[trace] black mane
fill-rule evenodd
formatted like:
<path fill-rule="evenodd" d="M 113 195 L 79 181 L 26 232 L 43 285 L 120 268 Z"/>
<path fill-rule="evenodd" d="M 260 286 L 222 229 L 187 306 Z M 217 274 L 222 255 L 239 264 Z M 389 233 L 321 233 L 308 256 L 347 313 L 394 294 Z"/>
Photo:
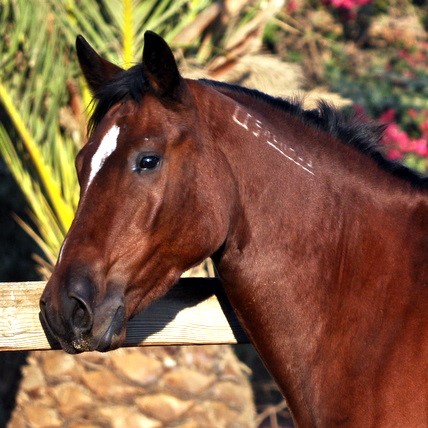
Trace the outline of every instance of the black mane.
<path fill-rule="evenodd" d="M 309 110 L 304 109 L 301 102 L 288 100 L 274 97 L 253 89 L 249 89 L 239 86 L 201 78 L 201 82 L 214 87 L 225 88 L 246 94 L 266 102 L 280 109 L 296 116 L 304 122 L 324 130 L 344 142 L 350 144 L 371 157 L 384 169 L 396 176 L 410 182 L 415 188 L 428 189 L 428 176 L 423 176 L 401 164 L 386 159 L 379 150 L 380 143 L 385 126 L 378 123 L 363 121 L 354 114 L 348 114 L 334 108 L 324 101 L 320 101 L 317 109 Z M 129 99 L 139 103 L 148 91 L 149 87 L 144 77 L 142 64 L 138 64 L 129 69 L 122 72 L 114 79 L 109 82 L 93 95 L 95 106 L 89 121 L 89 132 L 92 132 L 112 106 L 117 103 Z"/>
<path fill-rule="evenodd" d="M 132 100 L 139 103 L 149 88 L 145 78 L 144 77 L 142 64 L 138 64 L 127 70 L 122 71 L 120 74 L 110 81 L 94 94 L 93 101 L 95 105 L 89 120 L 88 130 L 91 134 L 93 131 L 114 104 L 126 100 Z"/>

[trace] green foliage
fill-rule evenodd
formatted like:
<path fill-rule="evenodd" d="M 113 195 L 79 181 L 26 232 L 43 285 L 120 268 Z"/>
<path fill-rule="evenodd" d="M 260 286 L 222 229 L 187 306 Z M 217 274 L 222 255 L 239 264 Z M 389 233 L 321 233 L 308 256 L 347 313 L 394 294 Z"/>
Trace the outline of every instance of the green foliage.
<path fill-rule="evenodd" d="M 102 55 L 108 55 L 110 60 L 121 66 L 127 67 L 140 60 L 144 39 L 144 32 L 149 29 L 158 33 L 164 37 L 167 42 L 171 42 L 177 34 L 187 26 L 210 4 L 212 0 L 146 0 L 142 1 L 124 0 L 109 0 L 89 1 L 67 0 L 57 1 L 49 0 L 50 5 L 62 28 L 63 35 L 71 47 L 74 43 L 76 34 L 82 33 L 90 44 Z"/>
<path fill-rule="evenodd" d="M 76 199 L 73 192 L 63 190 L 62 187 L 69 185 L 76 187 L 71 164 L 63 159 L 74 155 L 76 147 L 67 136 L 61 133 L 58 112 L 66 98 L 66 88 L 64 84 L 65 68 L 57 58 L 67 61 L 66 47 L 57 28 L 53 23 L 47 3 L 43 2 L 32 8 L 28 2 L 24 8 L 21 2 L 8 2 L 0 7 L 0 20 L 5 36 L 0 39 L 0 100 L 12 123 L 19 140 L 13 142 L 11 130 L 6 127 L 4 121 L 0 124 L 0 151 L 27 199 L 38 234 L 31 230 L 32 235 L 44 252 L 49 262 L 53 262 L 63 237 L 71 221 Z M 22 225 L 29 231 L 28 225 Z"/>

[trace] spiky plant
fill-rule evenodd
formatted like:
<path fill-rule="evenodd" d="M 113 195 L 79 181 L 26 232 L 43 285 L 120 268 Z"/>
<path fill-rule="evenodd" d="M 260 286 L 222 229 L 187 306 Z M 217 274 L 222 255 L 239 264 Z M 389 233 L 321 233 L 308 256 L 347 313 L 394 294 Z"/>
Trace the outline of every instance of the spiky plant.
<path fill-rule="evenodd" d="M 46 2 L 37 3 L 7 2 L 0 6 L 0 19 L 3 35 L 0 39 L 0 100 L 11 123 L 0 122 L 0 151 L 28 201 L 35 228 L 22 223 L 23 226 L 37 242 L 50 263 L 54 262 L 56 254 L 63 238 L 71 222 L 76 201 L 76 184 L 71 162 L 77 148 L 71 137 L 60 128 L 59 111 L 65 104 L 67 99 L 66 80 L 68 57 L 67 47 L 59 32 L 55 19 Z"/>

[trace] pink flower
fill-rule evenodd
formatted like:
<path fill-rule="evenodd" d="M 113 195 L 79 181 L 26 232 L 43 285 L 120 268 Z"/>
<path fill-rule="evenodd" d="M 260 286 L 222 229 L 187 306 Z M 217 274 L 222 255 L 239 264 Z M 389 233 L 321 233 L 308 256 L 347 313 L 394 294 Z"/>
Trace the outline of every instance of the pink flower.
<path fill-rule="evenodd" d="M 389 124 L 391 123 L 395 120 L 396 112 L 394 109 L 390 108 L 383 113 L 382 114 L 379 118 L 380 121 Z"/>
<path fill-rule="evenodd" d="M 409 146 L 410 140 L 409 136 L 403 131 L 399 127 L 396 123 L 390 123 L 387 127 L 384 134 L 383 141 L 384 144 L 397 146 L 401 151 L 407 151 Z"/>
<path fill-rule="evenodd" d="M 424 136 L 427 140 L 428 139 L 428 119 L 421 123 L 420 128 L 423 138 Z"/>
<path fill-rule="evenodd" d="M 373 0 L 327 0 L 327 3 L 336 8 L 341 9 L 351 10 L 369 3 Z"/>
<path fill-rule="evenodd" d="M 293 14 L 299 10 L 300 9 L 300 5 L 298 1 L 296 0 L 291 0 L 286 4 L 287 11 L 289 14 Z"/>
<path fill-rule="evenodd" d="M 404 131 L 400 127 L 396 122 L 396 111 L 393 109 L 388 109 L 378 118 L 387 125 L 381 142 L 385 145 L 385 152 L 387 157 L 392 160 L 400 161 L 412 158 L 412 162 L 415 162 L 414 157 L 416 156 L 417 165 L 423 165 L 425 161 L 426 166 L 420 168 L 428 168 L 428 120 L 427 116 L 428 110 L 422 110 L 421 112 L 416 109 L 409 109 L 406 111 L 407 117 L 414 124 L 419 123 L 419 128 L 421 132 L 421 137 L 413 139 Z"/>
<path fill-rule="evenodd" d="M 421 139 L 416 139 L 411 141 L 411 151 L 419 155 L 420 156 L 424 156 L 428 155 L 428 141 L 423 138 L 419 138 Z"/>
<path fill-rule="evenodd" d="M 403 158 L 403 157 L 402 153 L 398 150 L 396 149 L 392 149 L 387 152 L 387 157 L 392 160 L 399 160 Z"/>

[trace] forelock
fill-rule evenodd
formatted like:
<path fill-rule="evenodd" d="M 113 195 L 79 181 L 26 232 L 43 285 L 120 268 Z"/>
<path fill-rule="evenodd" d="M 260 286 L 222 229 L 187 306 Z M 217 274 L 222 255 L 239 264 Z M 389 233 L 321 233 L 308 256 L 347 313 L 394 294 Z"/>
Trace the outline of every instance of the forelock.
<path fill-rule="evenodd" d="M 113 79 L 108 82 L 95 93 L 92 101 L 94 105 L 93 111 L 89 119 L 88 133 L 91 134 L 104 117 L 111 107 L 117 103 L 127 100 L 131 100 L 140 103 L 144 95 L 148 90 L 148 86 L 147 81 L 144 77 L 142 64 L 138 64 L 120 73 Z"/>

